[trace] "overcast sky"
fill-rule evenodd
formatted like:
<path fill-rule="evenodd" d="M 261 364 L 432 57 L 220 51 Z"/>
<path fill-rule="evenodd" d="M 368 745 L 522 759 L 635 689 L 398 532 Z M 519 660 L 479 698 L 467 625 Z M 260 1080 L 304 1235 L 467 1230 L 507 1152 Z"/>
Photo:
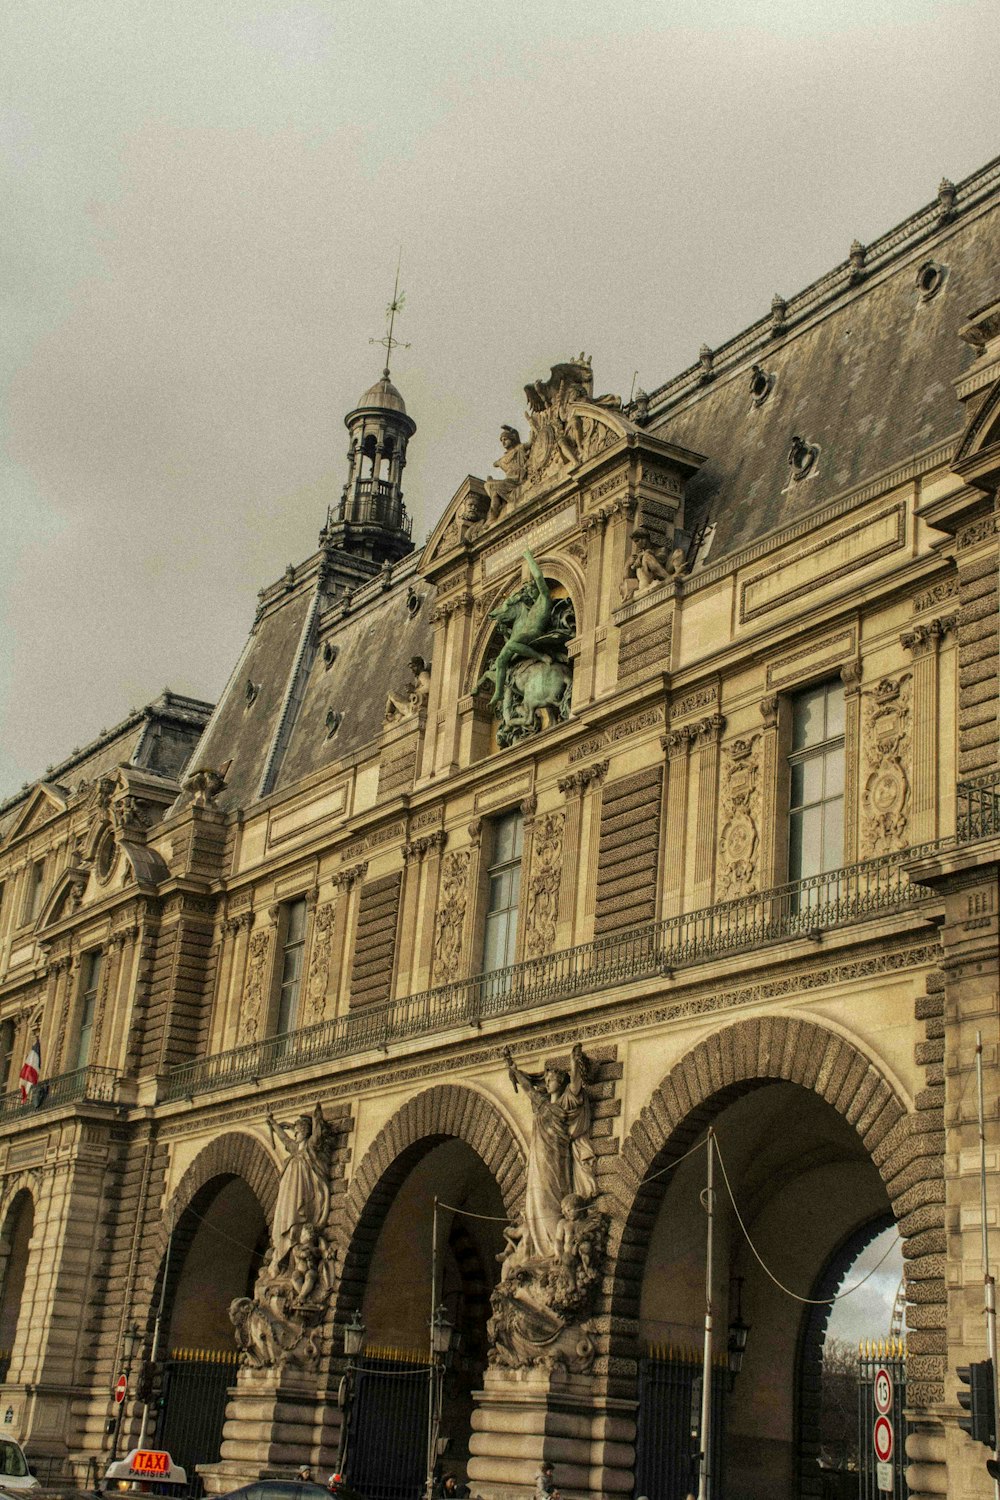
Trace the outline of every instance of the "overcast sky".
<path fill-rule="evenodd" d="M 0 353 L 0 797 L 167 686 L 213 699 L 223 686 L 252 619 L 257 589 L 313 550 L 326 507 L 344 482 L 344 415 L 380 370 L 382 324 L 400 242 L 407 299 L 393 371 L 418 427 L 405 478 L 420 540 L 467 473 L 489 474 L 501 422 L 521 420 L 523 384 L 582 347 L 593 354 L 597 388 L 628 394 L 633 379 L 651 389 L 763 314 L 776 290 L 787 296 L 934 197 L 942 174 L 958 180 L 998 153 L 995 71 L 1000 28 L 995 0 L 581 0 L 479 1 L 25 0 L 0 8 L 4 316 Z"/>

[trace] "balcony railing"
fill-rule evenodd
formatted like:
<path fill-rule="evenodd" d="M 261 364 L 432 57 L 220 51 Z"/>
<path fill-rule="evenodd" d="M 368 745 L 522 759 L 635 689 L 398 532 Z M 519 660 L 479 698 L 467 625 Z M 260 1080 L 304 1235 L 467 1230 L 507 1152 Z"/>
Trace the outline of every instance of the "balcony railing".
<path fill-rule="evenodd" d="M 905 865 L 940 849 L 940 841 L 884 856 L 598 939 L 588 943 L 378 1005 L 364 1006 L 327 1021 L 176 1067 L 166 1076 L 159 1096 L 164 1100 L 184 1098 L 346 1056 L 358 1054 L 428 1034 L 471 1025 L 557 1000 L 596 992 L 628 982 L 752 950 L 774 942 L 809 936 L 904 909 L 926 900 L 928 890 L 910 882 Z"/>
<path fill-rule="evenodd" d="M 956 789 L 956 840 L 959 845 L 1000 834 L 1000 771 L 993 771 L 972 779 L 958 783 Z"/>
<path fill-rule="evenodd" d="M 90 1066 L 42 1080 L 32 1090 L 27 1102 L 22 1103 L 19 1089 L 0 1096 L 0 1126 L 15 1120 L 25 1122 L 35 1113 L 69 1103 L 88 1101 L 116 1103 L 117 1084 L 120 1076 L 113 1068 Z"/>

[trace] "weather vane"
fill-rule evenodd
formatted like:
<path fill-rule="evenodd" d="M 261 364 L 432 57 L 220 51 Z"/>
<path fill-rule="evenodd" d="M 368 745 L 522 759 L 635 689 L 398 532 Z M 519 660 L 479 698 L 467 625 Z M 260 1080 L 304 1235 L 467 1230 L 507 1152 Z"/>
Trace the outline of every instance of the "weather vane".
<path fill-rule="evenodd" d="M 387 329 L 386 336 L 380 339 L 371 338 L 368 343 L 382 345 L 387 351 L 384 379 L 389 377 L 392 352 L 395 347 L 409 348 L 410 344 L 395 339 L 393 333 L 395 316 L 402 311 L 405 301 L 405 293 L 399 292 L 399 277 L 401 261 L 401 246 L 400 249 L 395 278 L 393 298 L 386 307 Z"/>

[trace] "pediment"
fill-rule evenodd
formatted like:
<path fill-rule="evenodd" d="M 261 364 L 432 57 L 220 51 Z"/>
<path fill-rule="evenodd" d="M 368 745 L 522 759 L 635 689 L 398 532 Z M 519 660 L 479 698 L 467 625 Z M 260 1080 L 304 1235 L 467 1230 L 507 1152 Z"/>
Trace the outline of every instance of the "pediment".
<path fill-rule="evenodd" d="M 43 906 L 36 924 L 36 932 L 41 933 L 76 913 L 82 905 L 89 878 L 89 867 L 78 859 L 58 878 Z"/>
<path fill-rule="evenodd" d="M 419 565 L 424 576 L 437 579 L 455 563 L 494 550 L 504 537 L 530 525 L 544 527 L 546 517 L 575 505 L 577 519 L 605 503 L 603 496 L 611 491 L 660 510 L 665 522 L 660 529 L 669 532 L 681 505 L 684 480 L 705 460 L 646 431 L 630 418 L 615 395 L 593 396 L 590 360 L 583 357 L 553 366 L 548 378 L 525 386 L 525 423 L 520 428 L 505 424 L 500 431 L 501 454 L 494 464 L 495 473 L 485 480 L 467 476 L 428 539 Z"/>
<path fill-rule="evenodd" d="M 34 831 L 64 811 L 68 803 L 67 797 L 50 784 L 39 782 L 31 792 L 21 812 L 8 832 L 7 839 L 8 843 Z"/>
<path fill-rule="evenodd" d="M 989 492 L 995 491 L 1000 481 L 1000 379 L 989 387 L 978 404 L 961 437 L 951 464 L 952 470 L 969 484 Z"/>

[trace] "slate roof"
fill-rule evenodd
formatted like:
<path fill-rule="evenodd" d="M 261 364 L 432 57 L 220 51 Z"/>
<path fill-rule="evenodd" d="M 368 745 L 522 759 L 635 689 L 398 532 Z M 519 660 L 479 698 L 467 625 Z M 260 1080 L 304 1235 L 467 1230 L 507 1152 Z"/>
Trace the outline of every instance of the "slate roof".
<path fill-rule="evenodd" d="M 965 420 L 953 384 L 976 356 L 957 334 L 970 315 L 1000 294 L 1000 205 L 996 198 L 1000 160 L 957 187 L 957 218 L 941 227 L 939 205 L 933 204 L 868 248 L 863 278 L 852 286 L 848 261 L 787 304 L 785 333 L 773 337 L 770 316 L 714 353 L 714 379 L 700 384 L 701 367 L 694 367 L 652 395 L 650 431 L 708 456 L 706 463 L 687 485 L 685 523 L 690 534 L 708 520 L 715 524 L 708 561 L 713 564 L 927 451 L 959 437 Z M 820 449 L 815 474 L 792 483 L 787 456 L 794 434 Z M 917 271 L 930 259 L 946 272 L 938 293 L 924 301 L 916 282 Z M 769 397 L 756 408 L 750 394 L 751 368 L 756 362 L 775 380 Z"/>

